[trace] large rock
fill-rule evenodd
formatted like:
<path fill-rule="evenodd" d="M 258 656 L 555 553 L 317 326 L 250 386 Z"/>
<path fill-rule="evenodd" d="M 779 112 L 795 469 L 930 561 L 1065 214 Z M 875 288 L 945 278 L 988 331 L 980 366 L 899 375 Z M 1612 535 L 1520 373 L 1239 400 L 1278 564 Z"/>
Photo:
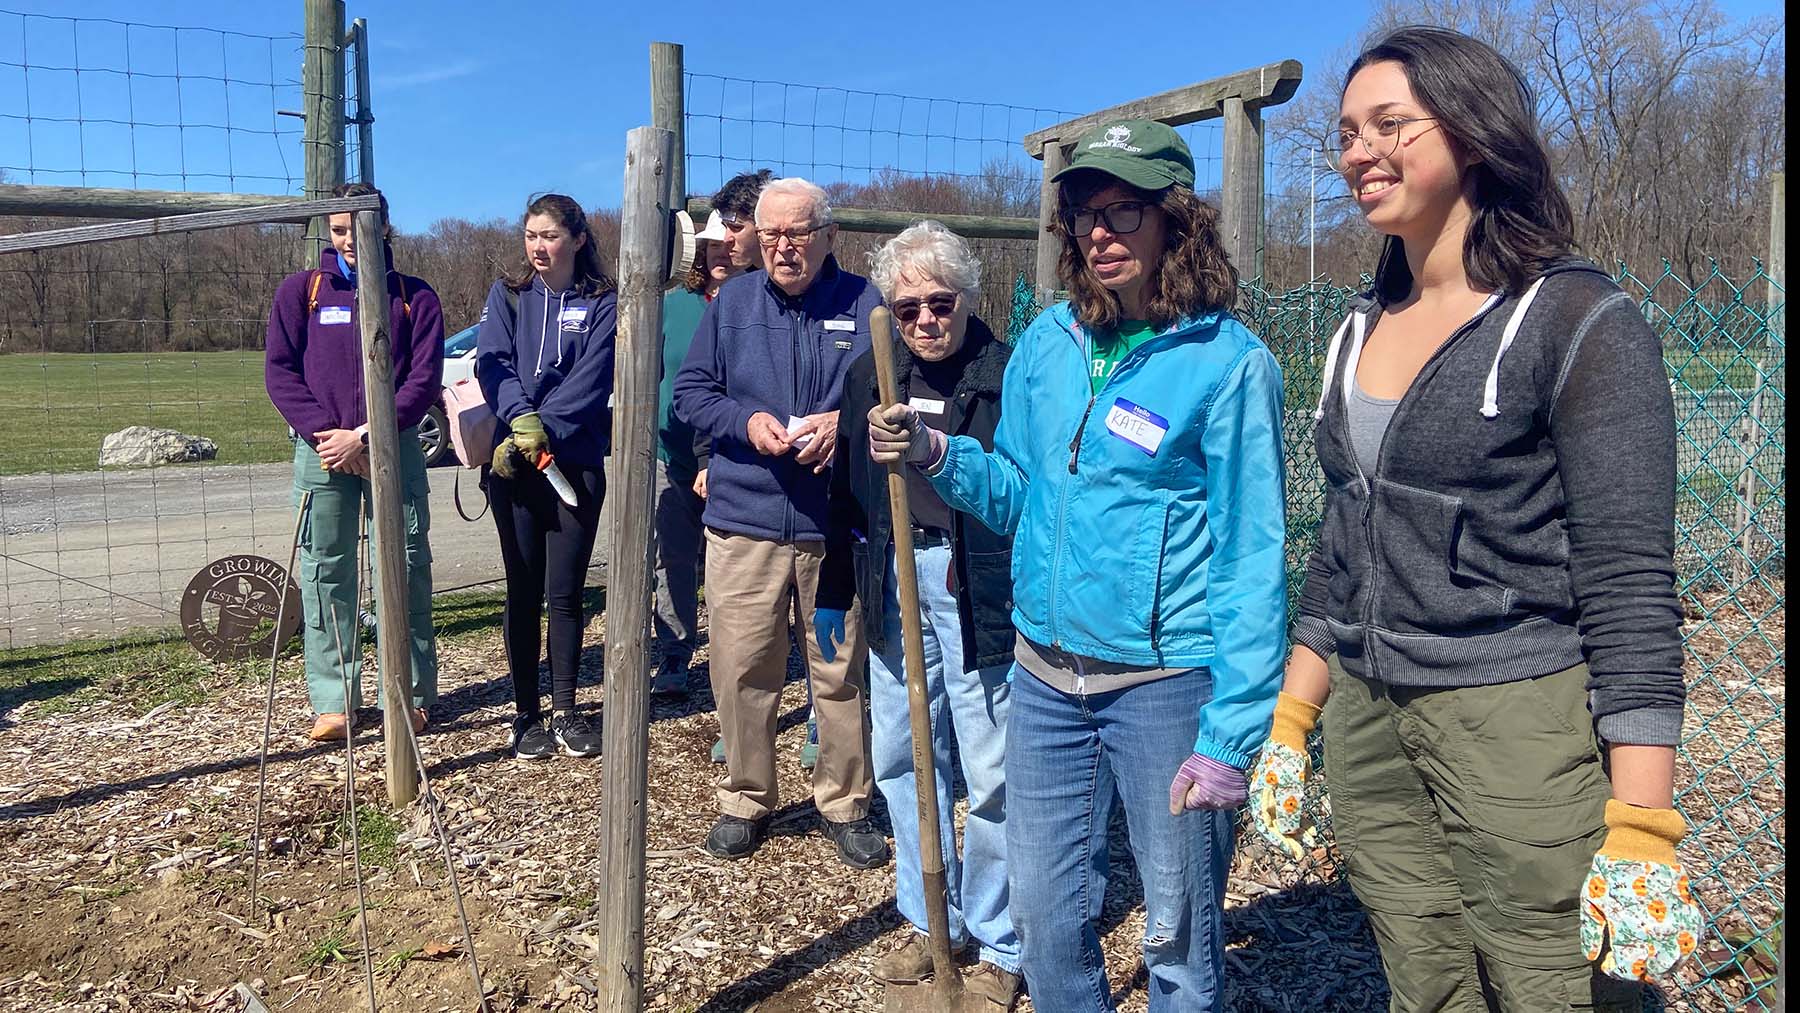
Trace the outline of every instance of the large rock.
<path fill-rule="evenodd" d="M 217 457 L 217 445 L 209 439 L 185 434 L 172 430 L 141 426 L 131 426 L 104 437 L 99 457 L 99 467 L 151 467 L 164 464 L 211 460 Z"/>

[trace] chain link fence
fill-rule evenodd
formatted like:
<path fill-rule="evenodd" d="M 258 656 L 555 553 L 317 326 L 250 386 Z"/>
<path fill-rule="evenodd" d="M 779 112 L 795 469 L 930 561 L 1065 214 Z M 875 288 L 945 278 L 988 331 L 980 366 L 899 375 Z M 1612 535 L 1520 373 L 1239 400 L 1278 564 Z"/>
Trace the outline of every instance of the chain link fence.
<path fill-rule="evenodd" d="M 1785 924 L 1785 400 L 1784 289 L 1759 266 L 1749 278 L 1734 279 L 1715 268 L 1698 283 L 1688 283 L 1667 262 L 1641 273 L 1619 264 L 1615 277 L 1661 338 L 1677 419 L 1676 587 L 1684 607 L 1688 705 L 1678 764 L 1677 805 L 1692 828 L 1679 852 L 1708 918 L 1708 931 L 1667 998 L 1678 1009 L 1775 1011 L 1775 973 Z M 1246 286 L 1239 315 L 1275 352 L 1284 370 L 1289 588 L 1296 599 L 1324 506 L 1325 488 L 1313 448 L 1315 406 L 1328 342 L 1356 289 L 1323 284 L 1276 291 L 1253 283 Z M 1319 776 L 1307 804 L 1328 842 L 1298 868 L 1287 866 L 1293 883 L 1338 879 L 1343 869 L 1329 841 L 1330 809 Z M 1015 339 L 1039 309 L 1023 276 L 1016 284 L 1007 337 Z M 1329 767 L 1314 738 L 1315 766 Z M 1243 847 L 1258 847 L 1254 834 L 1243 834 Z"/>

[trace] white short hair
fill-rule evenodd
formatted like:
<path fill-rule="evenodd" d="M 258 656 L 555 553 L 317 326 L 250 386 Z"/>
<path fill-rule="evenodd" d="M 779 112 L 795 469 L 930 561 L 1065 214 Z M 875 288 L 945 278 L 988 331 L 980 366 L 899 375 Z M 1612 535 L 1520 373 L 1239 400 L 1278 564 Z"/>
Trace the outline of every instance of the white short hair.
<path fill-rule="evenodd" d="M 754 213 L 754 219 L 757 226 L 762 224 L 762 208 L 771 196 L 801 197 L 805 199 L 812 208 L 811 223 L 815 225 L 827 225 L 833 223 L 832 211 L 826 191 L 817 185 L 801 177 L 787 177 L 772 180 L 763 187 L 758 196 Z"/>
<path fill-rule="evenodd" d="M 885 299 L 891 302 L 903 275 L 922 276 L 947 284 L 971 300 L 979 296 L 981 285 L 981 265 L 966 241 L 941 223 L 927 219 L 910 226 L 884 244 L 870 256 L 871 278 Z"/>

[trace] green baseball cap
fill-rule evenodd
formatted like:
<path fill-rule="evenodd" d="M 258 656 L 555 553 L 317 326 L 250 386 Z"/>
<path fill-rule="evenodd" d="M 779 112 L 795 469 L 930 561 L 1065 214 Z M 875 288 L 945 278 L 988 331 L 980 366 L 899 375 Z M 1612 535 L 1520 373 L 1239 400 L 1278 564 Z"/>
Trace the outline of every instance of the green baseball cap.
<path fill-rule="evenodd" d="M 1179 184 L 1191 190 L 1195 181 L 1194 163 L 1189 148 L 1173 128 L 1153 120 L 1124 120 L 1103 124 L 1090 131 L 1077 142 L 1068 165 L 1051 177 L 1054 182 L 1076 171 L 1087 169 L 1105 173 L 1142 190 L 1159 191 L 1173 184 Z"/>

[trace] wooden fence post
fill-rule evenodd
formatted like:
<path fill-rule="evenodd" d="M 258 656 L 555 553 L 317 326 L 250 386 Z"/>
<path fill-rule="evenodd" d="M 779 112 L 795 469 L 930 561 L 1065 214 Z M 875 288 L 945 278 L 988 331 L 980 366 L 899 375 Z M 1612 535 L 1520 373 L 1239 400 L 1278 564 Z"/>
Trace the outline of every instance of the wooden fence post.
<path fill-rule="evenodd" d="M 372 492 L 372 546 L 377 603 L 377 641 L 386 752 L 385 774 L 389 800 L 395 807 L 409 805 L 418 795 L 418 772 L 411 753 L 412 671 L 406 540 L 402 519 L 402 488 L 399 435 L 396 418 L 394 372 L 383 214 L 379 211 L 361 211 L 354 216 L 358 307 L 364 388 L 369 430 L 370 485 Z"/>
<path fill-rule="evenodd" d="M 1225 246 L 1242 282 L 1260 279 L 1263 273 L 1263 241 L 1264 139 L 1260 109 L 1238 96 L 1223 100 L 1223 159 L 1221 181 L 1221 212 Z"/>
<path fill-rule="evenodd" d="M 643 982 L 649 639 L 654 549 L 654 475 L 662 335 L 662 293 L 667 276 L 671 166 L 674 161 L 674 134 L 648 125 L 628 132 L 622 210 L 612 453 L 610 565 L 607 592 L 606 669 L 609 673 L 603 727 L 606 752 L 602 775 L 600 952 L 597 959 L 602 991 L 602 1009 L 610 1013 L 641 1013 Z"/>
<path fill-rule="evenodd" d="M 344 181 L 344 70 L 343 51 L 345 0 L 304 0 L 303 120 L 304 194 L 310 201 L 331 197 L 333 189 Z M 310 221 L 303 244 L 302 266 L 312 266 L 322 246 L 329 242 L 328 222 L 323 215 Z"/>
<path fill-rule="evenodd" d="M 668 166 L 669 196 L 668 206 L 678 210 L 686 205 L 684 94 L 684 50 L 680 44 L 653 41 L 650 50 L 652 125 L 671 132 L 673 136 L 673 152 Z"/>
<path fill-rule="evenodd" d="M 359 182 L 374 185 L 373 118 L 370 93 L 369 45 L 366 19 L 358 17 L 353 21 L 351 36 L 356 53 L 356 123 L 358 135 Z"/>
<path fill-rule="evenodd" d="M 1040 195 L 1039 230 L 1036 254 L 1036 279 L 1037 299 L 1040 307 L 1049 307 L 1055 300 L 1055 293 L 1058 288 L 1057 266 L 1062 244 L 1062 238 L 1049 232 L 1055 213 L 1057 187 L 1051 179 L 1067 165 L 1067 151 L 1061 138 L 1052 138 L 1042 148 L 1043 180 Z"/>

